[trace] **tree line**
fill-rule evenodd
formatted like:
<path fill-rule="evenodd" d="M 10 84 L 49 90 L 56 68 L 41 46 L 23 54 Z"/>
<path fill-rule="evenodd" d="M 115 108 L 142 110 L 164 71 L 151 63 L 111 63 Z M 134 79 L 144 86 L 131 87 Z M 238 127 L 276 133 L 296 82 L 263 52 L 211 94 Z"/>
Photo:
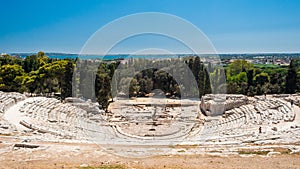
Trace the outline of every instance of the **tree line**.
<path fill-rule="evenodd" d="M 285 93 L 288 94 L 292 94 L 300 91 L 300 61 L 298 58 L 291 59 L 289 66 L 269 65 L 263 65 L 257 66 L 248 62 L 244 60 L 236 60 L 230 64 L 225 68 L 226 72 L 226 77 L 227 93 L 237 94 L 242 94 L 250 96 L 266 94 L 281 94 Z"/>
<path fill-rule="evenodd" d="M 48 93 L 57 92 L 61 93 L 61 98 L 63 99 L 66 97 L 72 96 L 72 82 L 73 70 L 75 66 L 75 59 L 52 59 L 46 56 L 44 52 L 39 52 L 36 54 L 28 56 L 24 59 L 7 55 L 0 57 L 0 90 L 3 91 L 9 92 L 13 91 L 17 92 L 42 93 Z"/>
<path fill-rule="evenodd" d="M 154 61 L 142 59 L 138 59 L 130 60 L 124 64 L 116 63 L 103 63 L 99 66 L 96 78 L 96 86 L 95 91 L 98 102 L 106 108 L 112 95 L 111 91 L 128 95 L 130 97 L 145 97 L 152 91 L 155 89 L 161 89 L 167 97 L 176 97 L 180 98 L 182 95 L 186 95 L 191 98 L 196 97 L 200 98 L 204 95 L 210 93 L 220 93 L 225 92 L 229 94 L 243 94 L 249 96 L 268 94 L 284 94 L 282 93 L 292 94 L 300 91 L 300 60 L 296 58 L 292 59 L 289 66 L 269 65 L 256 65 L 244 60 L 236 60 L 228 65 L 222 66 L 213 66 L 209 63 L 203 63 L 198 56 L 196 57 L 188 57 L 176 61 L 185 63 L 191 71 L 197 83 L 197 86 L 191 86 L 188 84 L 178 84 L 178 78 L 174 79 L 174 74 L 183 73 L 180 77 L 179 81 L 185 81 L 185 78 L 189 78 L 184 73 L 184 68 L 174 62 L 170 65 L 169 60 L 164 60 Z M 161 69 L 151 68 L 138 71 L 144 67 L 147 67 L 147 64 L 162 65 L 169 65 L 167 68 Z M 116 80 L 117 88 L 112 89 L 112 77 L 113 75 L 117 76 Z M 189 89 L 187 93 L 181 93 L 182 87 L 191 87 L 194 89 Z M 126 69 L 116 70 L 117 66 L 126 67 Z M 129 88 L 124 84 L 127 84 L 130 83 Z"/>
<path fill-rule="evenodd" d="M 256 95 L 269 94 L 293 93 L 300 92 L 300 60 L 295 58 L 291 60 L 289 66 L 265 65 L 256 65 L 243 60 L 236 60 L 229 64 L 224 66 L 215 66 L 209 63 L 203 63 L 199 56 L 193 56 L 176 59 L 160 59 L 154 60 L 135 58 L 137 59 L 117 60 L 103 61 L 97 62 L 94 60 L 81 60 L 81 65 L 76 65 L 80 59 L 53 59 L 46 56 L 44 52 L 38 52 L 38 53 L 27 57 L 23 59 L 7 55 L 0 57 L 0 90 L 10 92 L 10 91 L 36 93 L 49 93 L 56 92 L 61 93 L 61 99 L 72 96 L 72 92 L 80 94 L 78 96 L 96 101 L 106 110 L 110 101 L 113 101 L 113 96 L 146 97 L 155 89 L 160 89 L 166 97 L 179 98 L 183 97 L 196 98 L 201 98 L 204 94 L 225 92 L 232 94 L 242 94 L 250 96 Z M 80 69 L 78 76 L 73 76 L 75 71 Z M 191 85 L 191 78 L 195 80 L 195 84 Z M 72 87 L 76 81 L 77 86 L 75 90 Z"/>

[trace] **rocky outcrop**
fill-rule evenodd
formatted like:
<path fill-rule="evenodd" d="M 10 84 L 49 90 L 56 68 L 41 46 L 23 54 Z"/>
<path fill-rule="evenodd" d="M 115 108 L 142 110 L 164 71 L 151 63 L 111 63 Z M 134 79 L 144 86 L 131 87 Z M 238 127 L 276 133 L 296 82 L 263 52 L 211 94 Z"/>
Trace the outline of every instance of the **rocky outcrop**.
<path fill-rule="evenodd" d="M 246 96 L 242 95 L 233 95 L 213 94 L 208 94 L 210 95 L 206 95 L 201 98 L 200 108 L 202 112 L 206 115 L 210 116 L 214 116 L 223 115 L 225 111 L 230 110 L 234 108 L 239 107 L 248 103 L 248 99 Z"/>

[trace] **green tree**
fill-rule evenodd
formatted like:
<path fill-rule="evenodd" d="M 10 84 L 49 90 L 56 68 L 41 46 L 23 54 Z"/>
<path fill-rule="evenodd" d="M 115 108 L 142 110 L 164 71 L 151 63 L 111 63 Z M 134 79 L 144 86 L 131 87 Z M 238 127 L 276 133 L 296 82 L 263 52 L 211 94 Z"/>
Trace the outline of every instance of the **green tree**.
<path fill-rule="evenodd" d="M 129 86 L 129 95 L 130 97 L 134 97 L 137 96 L 138 92 L 140 89 L 140 87 L 138 82 L 134 77 L 131 81 L 131 82 Z"/>
<path fill-rule="evenodd" d="M 30 55 L 32 56 L 27 56 L 24 61 L 24 65 L 23 67 L 26 73 L 30 73 L 29 72 L 37 70 L 42 66 L 48 63 L 49 62 L 49 58 L 46 56 L 44 52 L 40 51 L 40 52 L 37 53 L 39 54 Z"/>
<path fill-rule="evenodd" d="M 108 111 L 108 107 L 110 102 L 110 100 L 112 97 L 111 91 L 112 85 L 112 77 L 114 74 L 116 68 L 116 64 L 115 62 L 105 63 L 104 62 L 100 64 L 97 71 L 95 81 L 95 86 L 94 91 L 95 89 L 95 95 L 99 104 L 106 111 Z M 109 64 L 113 64 L 113 66 L 111 65 Z"/>
<path fill-rule="evenodd" d="M 208 94 L 212 93 L 212 90 L 210 80 L 210 76 L 208 70 L 205 69 L 204 74 L 205 72 L 205 78 L 204 87 L 205 85 L 204 90 L 204 94 Z M 225 79 L 224 82 L 222 83 L 225 83 Z M 222 89 L 221 91 L 223 91 Z"/>
<path fill-rule="evenodd" d="M 63 80 L 61 90 L 61 98 L 64 99 L 67 97 L 71 97 L 72 95 L 72 83 L 73 79 L 74 65 L 72 61 L 70 59 L 65 67 L 64 79 Z"/>
<path fill-rule="evenodd" d="M 20 87 L 21 87 L 22 83 L 21 77 L 23 76 L 24 72 L 23 68 L 19 65 L 18 64 L 14 64 L 12 65 L 2 65 L 0 69 L 0 90 L 7 91 L 19 91 Z"/>
<path fill-rule="evenodd" d="M 240 89 L 239 85 L 235 82 L 227 82 L 227 87 L 226 87 L 228 95 L 229 94 L 237 94 L 240 90 Z"/>
<path fill-rule="evenodd" d="M 297 88 L 297 84 L 296 86 L 297 80 L 297 68 L 299 67 L 299 63 L 300 61 L 295 59 L 292 59 L 289 66 L 288 71 L 286 78 L 286 84 L 285 89 L 286 93 L 291 94 L 295 93 L 295 92 Z"/>
<path fill-rule="evenodd" d="M 96 75 L 95 86 L 95 93 L 97 98 L 97 102 L 101 105 L 104 110 L 106 111 L 109 109 L 107 109 L 109 104 L 110 94 L 111 86 L 110 81 L 110 77 L 105 74 L 98 74 Z"/>
<path fill-rule="evenodd" d="M 264 73 L 257 74 L 254 78 L 255 83 L 261 85 L 261 86 L 267 83 L 269 83 L 270 79 L 269 75 L 268 74 L 263 72 Z"/>
<path fill-rule="evenodd" d="M 247 77 L 248 87 L 250 87 L 250 86 L 254 85 L 253 79 L 254 77 L 253 78 L 254 73 L 254 69 L 250 69 L 245 73 L 247 73 Z"/>
<path fill-rule="evenodd" d="M 237 60 L 233 61 L 230 65 L 229 63 L 229 70 L 230 76 L 233 76 L 238 74 L 242 72 L 246 72 L 253 68 L 254 67 L 253 64 L 250 63 L 245 60 Z"/>
<path fill-rule="evenodd" d="M 22 85 L 26 87 L 31 94 L 35 92 L 38 87 L 38 74 L 37 76 L 36 72 L 32 71 L 34 72 L 29 73 L 31 74 L 23 77 L 25 78 L 23 80 Z"/>

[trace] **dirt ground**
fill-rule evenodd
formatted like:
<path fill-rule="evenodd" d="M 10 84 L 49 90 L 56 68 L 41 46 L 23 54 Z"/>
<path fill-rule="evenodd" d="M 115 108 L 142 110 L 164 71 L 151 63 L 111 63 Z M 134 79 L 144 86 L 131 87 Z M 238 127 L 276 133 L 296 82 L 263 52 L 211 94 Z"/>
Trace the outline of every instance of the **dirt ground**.
<path fill-rule="evenodd" d="M 78 156 L 74 157 L 70 156 L 68 159 L 60 157 L 60 154 L 57 154 L 57 156 L 51 159 L 29 160 L 28 161 L 14 160 L 12 156 L 11 161 L 1 162 L 1 168 L 69 168 L 114 168 L 154 168 L 152 169 L 161 168 L 189 168 L 202 169 L 213 168 L 218 169 L 222 168 L 226 169 L 237 168 L 268 168 L 272 169 L 277 168 L 300 168 L 300 160 L 299 155 L 280 155 L 276 157 L 240 157 L 236 156 L 226 157 L 217 157 L 197 155 L 187 156 L 163 156 L 139 159 L 135 159 L 121 158 L 115 159 L 114 157 L 102 156 L 96 156 L 93 158 L 87 158 Z"/>
<path fill-rule="evenodd" d="M 25 148 L 14 148 L 14 143 L 20 142 L 17 139 L 1 137 L 0 148 L 0 168 L 32 169 L 49 168 L 71 168 L 69 169 L 78 168 L 134 168 L 138 169 L 147 168 L 195 168 L 199 169 L 214 168 L 218 169 L 223 168 L 285 168 L 300 168 L 300 154 L 290 154 L 284 153 L 273 156 L 247 154 L 247 156 L 235 155 L 223 156 L 201 155 L 169 155 L 155 156 L 143 158 L 135 158 L 121 157 L 107 152 L 100 148 L 99 145 L 83 143 L 72 143 L 38 142 L 32 142 L 29 144 L 39 145 L 40 147 L 35 149 Z"/>

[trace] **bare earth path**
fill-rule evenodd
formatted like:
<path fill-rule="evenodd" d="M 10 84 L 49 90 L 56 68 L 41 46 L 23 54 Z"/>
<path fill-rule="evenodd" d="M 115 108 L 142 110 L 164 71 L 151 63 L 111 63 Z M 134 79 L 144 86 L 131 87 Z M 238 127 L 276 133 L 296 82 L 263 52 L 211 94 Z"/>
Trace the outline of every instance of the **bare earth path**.
<path fill-rule="evenodd" d="M 16 105 L 15 105 L 11 107 L 5 112 L 4 117 L 9 123 L 14 125 L 16 128 L 17 129 L 20 131 L 25 130 L 29 130 L 26 127 L 22 126 L 19 122 L 22 120 L 26 119 L 25 115 L 20 112 L 19 109 L 24 103 L 25 101 L 26 100 L 18 102 Z M 32 99 L 31 97 L 30 99 Z"/>

